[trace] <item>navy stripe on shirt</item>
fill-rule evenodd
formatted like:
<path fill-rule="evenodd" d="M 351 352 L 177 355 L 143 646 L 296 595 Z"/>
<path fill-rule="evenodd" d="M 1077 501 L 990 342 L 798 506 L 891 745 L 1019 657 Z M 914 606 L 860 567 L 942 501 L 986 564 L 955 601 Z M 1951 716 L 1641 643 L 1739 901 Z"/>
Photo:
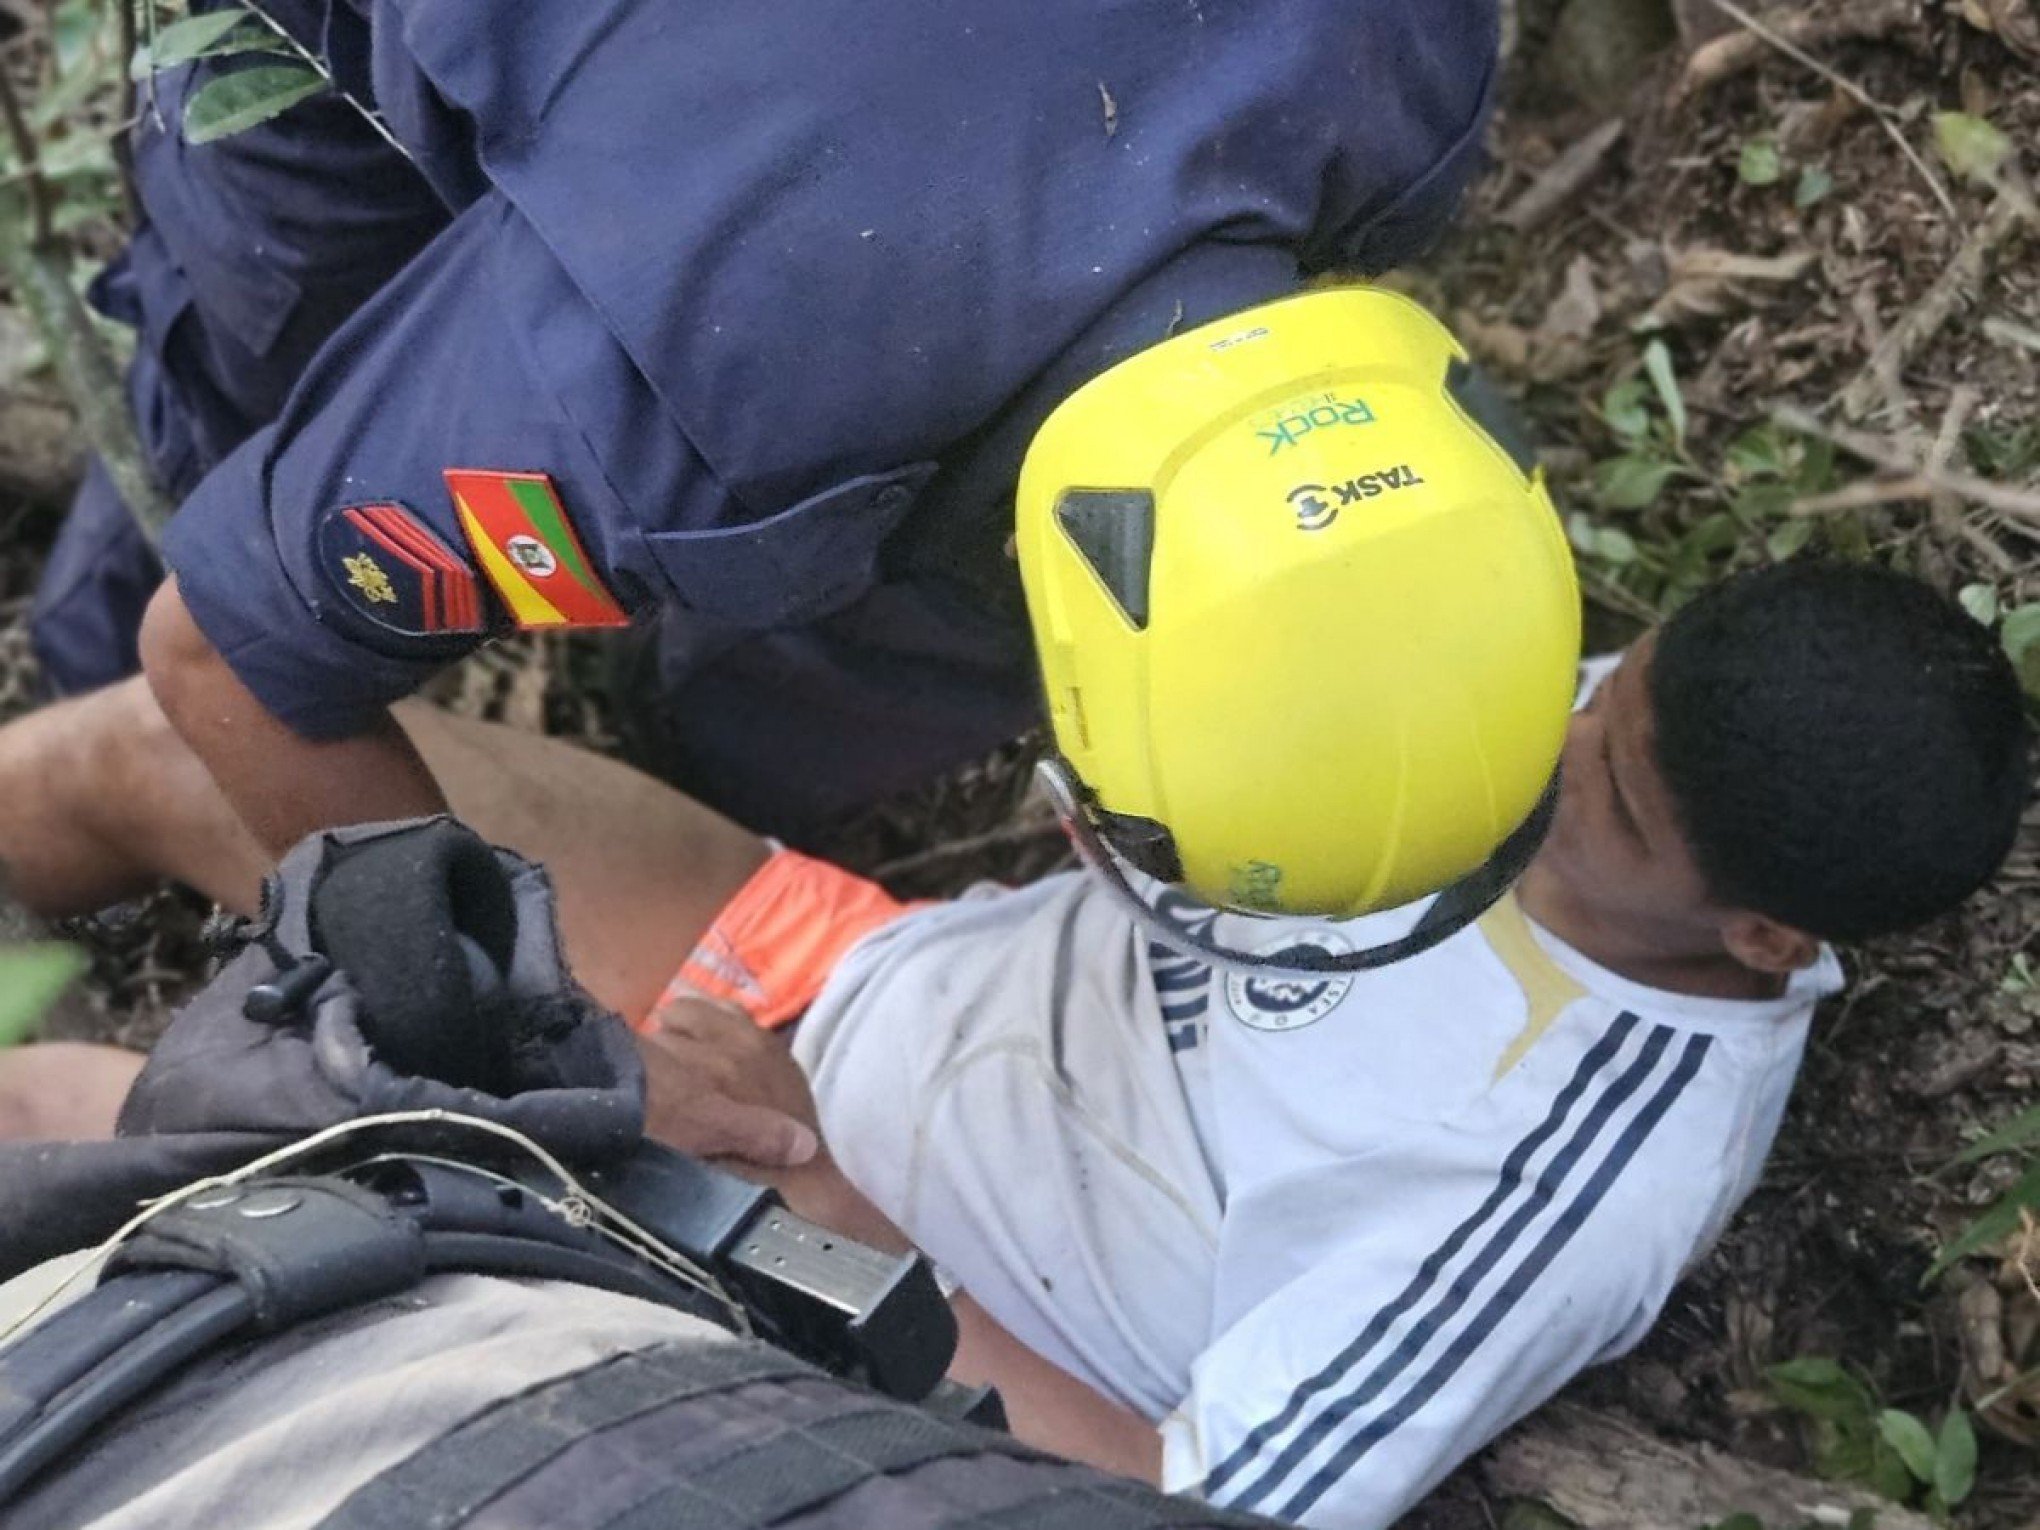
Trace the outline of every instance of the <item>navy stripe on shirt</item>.
<path fill-rule="evenodd" d="M 1633 1062 L 1600 1093 L 1567 1142 L 1541 1172 L 1530 1191 L 1391 1351 L 1361 1382 L 1357 1389 L 1325 1408 L 1308 1425 L 1295 1433 L 1254 1481 L 1232 1497 L 1238 1507 L 1253 1507 L 1266 1501 L 1281 1481 L 1354 1410 L 1367 1404 L 1396 1381 L 1437 1334 L 1466 1305 L 1476 1287 L 1513 1246 L 1530 1224 L 1546 1209 L 1617 1110 L 1637 1092 L 1657 1066 L 1673 1035 L 1667 1027 L 1655 1026 Z"/>
<path fill-rule="evenodd" d="M 1703 1034 L 1689 1037 L 1675 1068 L 1617 1139 L 1574 1200 L 1510 1274 L 1468 1326 L 1394 1405 L 1368 1422 L 1277 1511 L 1283 1519 L 1298 1519 L 1379 1443 L 1411 1417 L 1443 1387 L 1508 1314 L 1585 1221 L 1699 1069 L 1712 1041 Z M 1330 1407 L 1322 1417 L 1339 1422 L 1365 1402 L 1364 1388 Z"/>
<path fill-rule="evenodd" d="M 1268 1443 L 1292 1426 L 1313 1397 L 1339 1384 L 1351 1367 L 1367 1353 L 1397 1320 L 1417 1305 L 1430 1290 L 1445 1265 L 1494 1217 L 1517 1189 L 1531 1157 L 1563 1127 L 1573 1107 L 1595 1077 L 1617 1053 L 1640 1023 L 1635 1015 L 1624 1011 L 1583 1058 L 1544 1120 L 1518 1143 L 1504 1161 L 1496 1184 L 1485 1201 L 1427 1256 L 1406 1287 L 1371 1319 L 1360 1335 L 1317 1373 L 1299 1384 L 1278 1414 L 1254 1428 L 1206 1478 L 1200 1495 L 1210 1499 L 1254 1460 Z"/>

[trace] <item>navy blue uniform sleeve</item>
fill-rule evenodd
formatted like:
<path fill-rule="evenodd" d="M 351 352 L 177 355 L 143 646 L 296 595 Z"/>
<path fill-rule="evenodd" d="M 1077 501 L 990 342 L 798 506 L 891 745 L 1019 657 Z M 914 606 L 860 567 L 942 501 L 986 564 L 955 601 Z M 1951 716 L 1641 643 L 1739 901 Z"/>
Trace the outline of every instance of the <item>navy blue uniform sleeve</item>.
<path fill-rule="evenodd" d="M 328 342 L 314 359 L 277 421 L 254 436 L 203 479 L 173 521 L 163 549 L 196 622 L 246 685 L 278 717 L 309 738 L 345 737 L 508 621 L 442 476 L 449 468 L 546 477 L 595 579 L 624 611 L 635 615 L 657 603 L 662 580 L 633 506 L 649 503 L 677 524 L 717 524 L 727 513 L 720 486 L 514 208 L 494 194 L 472 205 Z M 418 526 L 432 534 L 443 579 L 466 578 L 468 606 L 436 612 L 437 630 L 422 632 L 403 576 L 419 559 L 386 553 L 332 523 L 350 511 L 388 517 L 388 506 L 402 513 L 396 532 L 415 553 Z M 348 582 L 388 577 L 381 605 Z M 381 567 L 355 571 L 364 546 Z"/>

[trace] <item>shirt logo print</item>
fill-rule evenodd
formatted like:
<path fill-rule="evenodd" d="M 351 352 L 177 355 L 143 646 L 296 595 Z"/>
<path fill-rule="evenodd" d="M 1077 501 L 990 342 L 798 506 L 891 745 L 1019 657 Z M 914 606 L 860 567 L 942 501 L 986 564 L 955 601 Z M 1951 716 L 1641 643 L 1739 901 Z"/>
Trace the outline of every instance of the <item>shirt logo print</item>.
<path fill-rule="evenodd" d="M 1354 981 L 1352 974 L 1249 974 L 1237 972 L 1228 974 L 1225 986 L 1226 1003 L 1235 1018 L 1251 1029 L 1266 1032 L 1285 1032 L 1308 1027 L 1336 1008 L 1350 990 Z M 1353 949 L 1350 941 L 1332 930 L 1311 930 L 1281 935 L 1253 953 L 1277 961 L 1308 953 L 1347 954 Z"/>

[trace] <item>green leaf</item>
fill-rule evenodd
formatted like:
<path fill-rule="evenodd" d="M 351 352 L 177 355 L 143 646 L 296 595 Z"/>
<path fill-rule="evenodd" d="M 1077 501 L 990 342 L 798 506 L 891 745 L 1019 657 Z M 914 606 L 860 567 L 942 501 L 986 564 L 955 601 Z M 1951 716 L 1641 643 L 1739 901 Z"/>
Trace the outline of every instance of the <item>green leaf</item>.
<path fill-rule="evenodd" d="M 258 66 L 211 80 L 187 101 L 183 121 L 185 140 L 194 145 L 208 143 L 263 123 L 326 87 L 326 80 L 316 71 L 299 63 Z"/>
<path fill-rule="evenodd" d="M 1953 1508 L 1965 1500 L 1974 1487 L 1978 1452 L 1977 1440 L 1969 1417 L 1960 1406 L 1954 1406 L 1944 1420 L 1935 1452 L 1931 1479 L 1934 1490 L 1946 1506 Z"/>
<path fill-rule="evenodd" d="M 1716 512 L 1705 517 L 1687 531 L 1676 544 L 1667 567 L 1667 576 L 1674 585 L 1697 586 L 1707 581 L 1710 559 L 1739 545 L 1742 533 L 1734 517 L 1724 512 Z"/>
<path fill-rule="evenodd" d="M 2011 142 L 2003 132 L 1981 117 L 1961 112 L 1941 112 L 1934 115 L 1933 124 L 1936 146 L 1942 158 L 1957 175 L 1975 182 L 1987 184 L 1993 181 L 2011 152 Z"/>
<path fill-rule="evenodd" d="M 200 57 L 220 53 L 241 51 L 241 46 L 265 45 L 271 35 L 243 10 L 232 8 L 198 16 L 188 17 L 158 29 L 153 43 L 138 47 L 129 66 L 130 77 L 139 82 L 155 72 L 182 65 Z M 247 28 L 242 40 L 230 42 L 237 30 Z"/>
<path fill-rule="evenodd" d="M 1809 166 L 1803 169 L 1796 183 L 1793 195 L 1794 206 L 1802 210 L 1810 208 L 1823 199 L 1832 191 L 1834 184 L 1833 176 L 1822 167 Z"/>
<path fill-rule="evenodd" d="M 1812 517 L 1795 517 L 1779 524 L 1766 538 L 1766 552 L 1773 561 L 1782 562 L 1794 556 L 1805 547 L 1813 535 L 1815 524 Z"/>
<path fill-rule="evenodd" d="M 1772 1391 L 1785 1406 L 1815 1418 L 1862 1423 L 1873 1417 L 1874 1402 L 1866 1386 L 1833 1359 L 1812 1355 L 1768 1366 L 1764 1375 Z"/>
<path fill-rule="evenodd" d="M 1650 415 L 1644 403 L 1645 385 L 1641 379 L 1630 378 L 1608 389 L 1603 400 L 1603 416 L 1611 429 L 1624 440 L 1637 441 L 1647 435 L 1650 427 Z"/>
<path fill-rule="evenodd" d="M 1644 347 L 1643 358 L 1646 373 L 1656 392 L 1672 427 L 1675 441 L 1683 446 L 1687 433 L 1688 417 L 1669 351 L 1661 339 L 1653 339 Z"/>
<path fill-rule="evenodd" d="M 1958 602 L 1973 619 L 1987 627 L 1995 623 L 1999 608 L 1998 596 L 1994 586 L 1982 583 L 1971 583 L 1962 587 L 1957 596 Z"/>
<path fill-rule="evenodd" d="M 1799 439 L 1800 461 L 1793 483 L 1799 494 L 1809 496 L 1828 490 L 1836 486 L 1836 449 L 1834 443 L 1824 438 Z"/>
<path fill-rule="evenodd" d="M 2040 420 L 2031 420 L 2018 425 L 1978 426 L 1965 431 L 1963 439 L 1967 454 L 1978 469 L 1987 476 L 2011 479 L 2021 478 L 2040 465 Z"/>
<path fill-rule="evenodd" d="M 1606 509 L 1633 510 L 1644 508 L 1655 501 L 1666 482 L 1678 472 L 1677 464 L 1650 457 L 1631 454 L 1597 463 L 1594 474 L 1595 497 Z"/>
<path fill-rule="evenodd" d="M 1896 1452 L 1908 1470 L 1923 1484 L 1931 1484 L 1935 1479 L 1936 1447 L 1934 1438 L 1924 1423 L 1911 1413 L 1887 1408 L 1878 1415 L 1877 1424 L 1880 1435 Z"/>
<path fill-rule="evenodd" d="M 1768 135 L 1749 140 L 1743 147 L 1738 164 L 1738 176 L 1742 183 L 1753 186 L 1767 186 L 1777 183 L 1781 179 L 1783 171 L 1782 157 L 1776 140 Z"/>
<path fill-rule="evenodd" d="M 39 942 L 0 949 L 0 1048 L 17 1044 L 29 1036 L 47 1009 L 85 966 L 85 958 L 76 948 L 59 943 Z"/>
<path fill-rule="evenodd" d="M 1595 551 L 1598 556 L 1609 563 L 1620 565 L 1635 562 L 1640 554 L 1637 544 L 1627 533 L 1615 528 L 1604 528 L 1599 530 L 1596 539 Z"/>
<path fill-rule="evenodd" d="M 1540 1502 L 1524 1499 L 1511 1503 L 1504 1512 L 1501 1523 L 1501 1530 L 1577 1530 L 1576 1522 Z"/>
<path fill-rule="evenodd" d="M 58 7 L 52 37 L 57 74 L 61 76 L 70 74 L 88 61 L 102 18 L 99 7 L 84 4 L 71 4 Z"/>
<path fill-rule="evenodd" d="M 1980 1249 L 1994 1245 L 2022 1226 L 2022 1214 L 2040 1208 L 2040 1162 L 2035 1162 L 2009 1190 L 1980 1217 L 1941 1250 L 1920 1280 L 1923 1287 L 1931 1283 L 1957 1261 Z"/>
<path fill-rule="evenodd" d="M 1736 519 L 1752 528 L 1786 515 L 1797 496 L 1789 485 L 1773 481 L 1749 484 L 1737 492 L 1731 501 L 1731 509 Z"/>
<path fill-rule="evenodd" d="M 2040 1104 L 2025 1110 L 1966 1149 L 1951 1161 L 1951 1166 L 1965 1165 L 2040 1141 Z"/>
<path fill-rule="evenodd" d="M 1736 1513 L 1706 1528 L 1709 1530 L 1765 1530 L 1763 1523 L 1756 1516 L 1746 1513 Z"/>
<path fill-rule="evenodd" d="M 2006 613 L 2000 631 L 2001 644 L 2019 675 L 2023 687 L 2029 696 L 2040 699 L 2040 602 L 2027 602 Z"/>
<path fill-rule="evenodd" d="M 1725 459 L 1729 467 L 1743 477 L 1783 477 L 1788 466 L 1787 444 L 1789 440 L 1778 427 L 1766 421 L 1745 431 L 1727 447 Z"/>
<path fill-rule="evenodd" d="M 1896 1502 L 1904 1502 L 1914 1490 L 1914 1480 L 1910 1471 L 1896 1451 L 1879 1437 L 1872 1435 L 1868 1442 L 1870 1456 L 1868 1470 L 1855 1480 L 1865 1481 L 1875 1492 Z"/>

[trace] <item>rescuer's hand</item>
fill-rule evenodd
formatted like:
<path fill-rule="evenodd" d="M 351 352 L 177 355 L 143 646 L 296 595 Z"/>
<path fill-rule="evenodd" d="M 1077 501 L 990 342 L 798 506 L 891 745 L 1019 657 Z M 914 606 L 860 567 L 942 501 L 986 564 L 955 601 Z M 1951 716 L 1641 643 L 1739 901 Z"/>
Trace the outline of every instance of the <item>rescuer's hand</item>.
<path fill-rule="evenodd" d="M 816 1107 L 804 1075 L 780 1036 L 760 1029 L 743 1012 L 706 998 L 684 997 L 669 1000 L 655 1013 L 656 1029 L 639 1039 L 647 1071 L 647 1133 L 657 1141 L 701 1157 L 729 1159 L 771 1171 L 797 1166 L 815 1157 L 820 1144 Z"/>

